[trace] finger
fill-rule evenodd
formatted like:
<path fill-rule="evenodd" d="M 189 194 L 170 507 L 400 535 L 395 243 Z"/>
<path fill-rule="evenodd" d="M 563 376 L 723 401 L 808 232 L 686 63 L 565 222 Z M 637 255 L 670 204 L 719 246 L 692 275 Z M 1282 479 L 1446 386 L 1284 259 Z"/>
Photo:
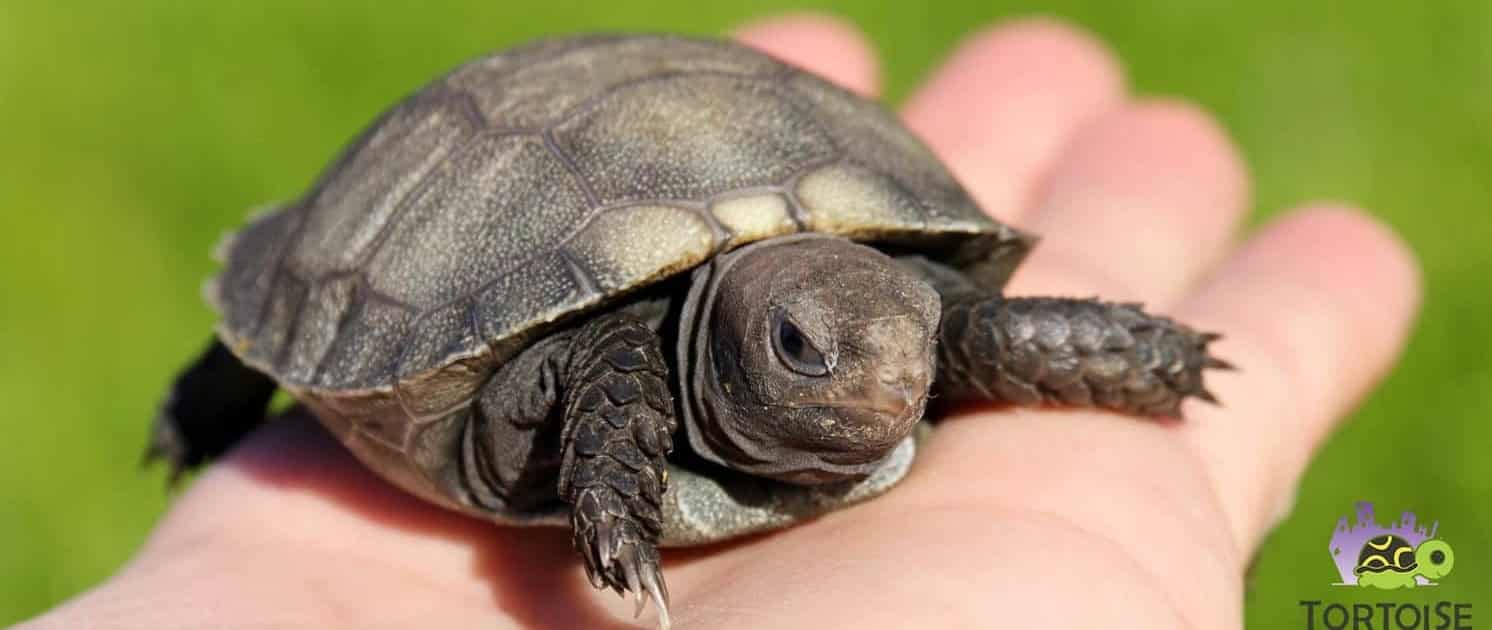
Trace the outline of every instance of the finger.
<path fill-rule="evenodd" d="M 1015 21 L 983 32 L 964 42 L 938 72 L 908 102 L 903 113 L 909 126 L 932 146 L 987 212 L 1015 223 L 1043 173 L 1082 124 L 1119 104 L 1124 97 L 1124 84 L 1117 61 L 1104 46 L 1090 36 L 1062 23 L 1044 19 Z"/>
<path fill-rule="evenodd" d="M 769 19 L 744 26 L 735 32 L 735 39 L 768 53 L 782 60 L 818 74 L 843 87 L 865 95 L 873 95 L 879 90 L 879 74 L 873 50 L 863 34 L 848 22 L 834 17 L 814 14 L 802 14 Z"/>
<path fill-rule="evenodd" d="M 1107 299 L 1137 300 L 1156 305 L 1171 304 L 1215 264 L 1245 213 L 1248 197 L 1247 174 L 1236 149 L 1209 115 L 1190 105 L 1172 102 L 1154 102 L 1124 106 L 1085 126 L 1053 168 L 1041 194 L 1024 225 L 1045 237 L 1012 290 L 1017 293 L 1029 286 L 1056 293 L 1083 295 L 1097 292 Z"/>
<path fill-rule="evenodd" d="M 1322 205 L 1295 213 L 1263 231 L 1178 308 L 1177 316 L 1225 335 L 1214 347 L 1216 353 L 1239 366 L 1240 371 L 1211 374 L 1209 385 L 1226 405 L 1220 408 L 1193 407 L 1192 419 L 1181 427 L 1183 438 L 1196 448 L 1208 469 L 1241 548 L 1250 551 L 1289 508 L 1295 486 L 1312 452 L 1365 391 L 1381 378 L 1403 345 L 1419 301 L 1418 273 L 1410 251 L 1388 229 L 1354 210 Z"/>

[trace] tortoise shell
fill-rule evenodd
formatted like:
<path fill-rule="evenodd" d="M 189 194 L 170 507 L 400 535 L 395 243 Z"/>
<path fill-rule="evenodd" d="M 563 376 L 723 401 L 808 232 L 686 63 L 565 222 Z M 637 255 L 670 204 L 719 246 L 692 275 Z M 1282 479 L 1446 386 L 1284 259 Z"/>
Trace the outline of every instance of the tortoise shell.
<path fill-rule="evenodd" d="M 885 109 L 737 43 L 682 38 L 615 36 L 545 41 L 473 61 L 428 85 L 384 114 L 355 141 L 300 200 L 254 220 L 225 246 L 226 267 L 211 294 L 223 317 L 220 334 L 242 358 L 292 388 L 331 391 L 384 389 L 465 363 L 488 369 L 558 321 L 587 312 L 632 289 L 689 269 L 717 253 L 760 239 L 806 230 L 923 246 L 968 265 L 1016 234 L 987 218 L 926 148 Z"/>
<path fill-rule="evenodd" d="M 597 36 L 543 41 L 471 61 L 429 84 L 386 112 L 355 140 L 301 198 L 254 219 L 219 249 L 226 267 L 206 292 L 221 314 L 218 335 L 236 355 L 303 401 L 367 463 L 415 493 L 444 502 L 428 478 L 448 469 L 454 429 L 441 419 L 464 408 L 485 378 L 533 340 L 620 298 L 746 243 L 799 232 L 818 231 L 919 252 L 968 270 L 988 286 L 1001 285 L 1032 242 L 1025 236 L 988 218 L 926 147 L 882 107 L 759 52 L 731 42 L 663 36 Z"/>
<path fill-rule="evenodd" d="M 1411 573 L 1418 567 L 1414 546 L 1401 536 L 1386 534 L 1368 540 L 1361 550 L 1354 573 L 1358 575 L 1365 573 L 1381 573 L 1387 571 L 1398 573 Z"/>

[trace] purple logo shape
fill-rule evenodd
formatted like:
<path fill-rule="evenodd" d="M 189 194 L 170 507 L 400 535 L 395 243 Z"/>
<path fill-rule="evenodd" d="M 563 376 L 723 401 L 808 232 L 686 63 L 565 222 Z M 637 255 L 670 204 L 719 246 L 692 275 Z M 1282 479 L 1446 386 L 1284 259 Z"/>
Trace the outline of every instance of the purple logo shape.
<path fill-rule="evenodd" d="M 1388 526 L 1381 525 L 1376 520 L 1374 503 L 1365 501 L 1356 503 L 1356 524 L 1350 524 L 1346 515 L 1339 519 L 1329 544 L 1329 549 L 1338 571 L 1341 581 L 1333 585 L 1342 586 L 1354 586 L 1358 584 L 1358 577 L 1354 571 L 1358 560 L 1358 555 L 1368 540 L 1385 535 L 1394 535 L 1404 539 L 1411 545 L 1417 547 L 1426 540 L 1434 538 L 1438 527 L 1438 521 L 1433 522 L 1428 528 L 1418 524 L 1416 514 L 1408 511 L 1402 513 L 1398 520 Z M 1431 583 L 1423 576 L 1415 576 L 1416 584 L 1425 585 Z"/>

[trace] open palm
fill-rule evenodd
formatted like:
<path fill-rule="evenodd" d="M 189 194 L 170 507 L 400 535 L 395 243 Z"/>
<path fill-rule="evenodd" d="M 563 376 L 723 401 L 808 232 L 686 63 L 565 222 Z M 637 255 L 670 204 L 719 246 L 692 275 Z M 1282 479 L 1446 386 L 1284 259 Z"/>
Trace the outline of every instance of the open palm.
<path fill-rule="evenodd" d="M 1343 413 L 1383 372 L 1399 349 L 1419 296 L 1413 262 L 1392 234 L 1349 208 L 1319 205 L 1293 212 L 1235 247 L 1234 236 L 1248 202 L 1248 179 L 1232 146 L 1209 118 L 1192 106 L 1127 97 L 1115 60 L 1090 38 L 1050 21 L 1025 21 L 972 36 L 908 103 L 905 119 L 942 156 L 985 208 L 1003 220 L 1048 236 L 1012 283 L 1013 294 L 1065 294 L 1142 301 L 1152 310 L 1228 335 L 1213 349 L 1243 370 L 1209 375 L 1224 408 L 1189 403 L 1185 422 L 1155 422 L 1094 412 L 969 408 L 942 423 L 907 481 L 884 497 L 792 529 L 724 546 L 665 554 L 676 627 L 684 628 L 1119 627 L 1241 627 L 1242 574 L 1261 537 L 1290 507 L 1294 486 L 1313 449 Z M 628 627 L 632 604 L 590 587 L 563 531 L 504 529 L 423 504 L 376 479 L 307 418 L 298 415 L 272 422 L 203 474 L 176 504 L 135 560 L 107 583 L 33 622 L 26 628 L 361 628 Z M 759 24 L 740 32 L 741 39 L 861 92 L 875 92 L 875 62 L 857 34 L 830 19 L 799 17 Z"/>

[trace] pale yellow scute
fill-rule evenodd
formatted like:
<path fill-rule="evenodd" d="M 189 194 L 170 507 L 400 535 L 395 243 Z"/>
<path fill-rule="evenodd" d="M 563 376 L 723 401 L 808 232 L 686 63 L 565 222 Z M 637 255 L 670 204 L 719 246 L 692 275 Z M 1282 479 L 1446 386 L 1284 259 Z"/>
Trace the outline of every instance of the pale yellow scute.
<path fill-rule="evenodd" d="M 729 245 L 734 246 L 795 232 L 797 228 L 790 216 L 786 200 L 776 193 L 726 199 L 715 203 L 711 208 L 711 212 L 721 224 L 733 233 Z"/>
<path fill-rule="evenodd" d="M 822 168 L 803 177 L 799 182 L 796 193 L 805 210 L 809 230 L 852 236 L 870 236 L 925 228 L 925 220 L 917 201 L 883 175 L 855 166 L 837 164 Z"/>
<path fill-rule="evenodd" d="M 704 218 L 692 210 L 666 206 L 633 206 L 604 211 L 570 241 L 566 248 L 603 291 L 630 287 L 695 266 L 710 256 L 717 245 L 713 232 Z"/>

